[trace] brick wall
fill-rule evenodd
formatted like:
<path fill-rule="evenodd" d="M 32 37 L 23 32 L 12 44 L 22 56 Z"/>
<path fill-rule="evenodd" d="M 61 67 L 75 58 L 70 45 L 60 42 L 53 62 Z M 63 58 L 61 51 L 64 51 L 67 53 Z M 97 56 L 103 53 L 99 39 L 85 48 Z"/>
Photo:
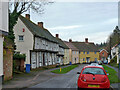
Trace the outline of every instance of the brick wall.
<path fill-rule="evenodd" d="M 4 81 L 12 79 L 13 69 L 13 54 L 12 49 L 4 48 L 3 53 L 3 69 L 4 77 Z"/>

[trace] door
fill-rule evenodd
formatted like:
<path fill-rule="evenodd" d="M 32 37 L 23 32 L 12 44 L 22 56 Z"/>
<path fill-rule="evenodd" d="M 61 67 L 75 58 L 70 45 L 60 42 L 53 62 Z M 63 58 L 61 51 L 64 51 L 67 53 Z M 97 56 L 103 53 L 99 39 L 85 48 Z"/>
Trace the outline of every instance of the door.
<path fill-rule="evenodd" d="M 45 54 L 43 52 L 43 66 L 45 66 Z"/>
<path fill-rule="evenodd" d="M 90 61 L 90 57 L 86 57 L 87 63 L 91 62 Z"/>

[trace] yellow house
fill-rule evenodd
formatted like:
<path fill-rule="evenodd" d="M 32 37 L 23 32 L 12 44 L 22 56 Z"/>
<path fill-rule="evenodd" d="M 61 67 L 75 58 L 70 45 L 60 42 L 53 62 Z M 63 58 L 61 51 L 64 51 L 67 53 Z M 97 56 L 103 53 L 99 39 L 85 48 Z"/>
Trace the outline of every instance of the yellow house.
<path fill-rule="evenodd" d="M 97 61 L 99 60 L 99 50 L 97 46 L 92 42 L 88 42 L 88 37 L 87 39 L 86 37 L 85 42 L 72 42 L 79 50 L 79 59 L 80 63 L 87 63 Z"/>

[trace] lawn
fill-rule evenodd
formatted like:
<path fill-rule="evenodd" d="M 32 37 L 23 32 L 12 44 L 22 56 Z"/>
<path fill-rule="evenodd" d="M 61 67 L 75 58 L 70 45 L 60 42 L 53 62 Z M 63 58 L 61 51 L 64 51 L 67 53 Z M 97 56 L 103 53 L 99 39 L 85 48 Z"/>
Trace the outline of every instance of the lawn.
<path fill-rule="evenodd" d="M 63 74 L 67 73 L 68 72 L 77 67 L 79 66 L 77 65 L 73 65 L 63 68 L 61 68 L 61 72 L 60 73 L 60 69 L 58 69 L 51 71 L 52 73 Z"/>
<path fill-rule="evenodd" d="M 104 69 L 108 71 L 106 72 L 109 73 L 108 77 L 110 81 L 110 83 L 119 83 L 120 81 L 120 79 L 118 79 L 117 72 L 113 69 L 105 65 L 103 65 Z"/>

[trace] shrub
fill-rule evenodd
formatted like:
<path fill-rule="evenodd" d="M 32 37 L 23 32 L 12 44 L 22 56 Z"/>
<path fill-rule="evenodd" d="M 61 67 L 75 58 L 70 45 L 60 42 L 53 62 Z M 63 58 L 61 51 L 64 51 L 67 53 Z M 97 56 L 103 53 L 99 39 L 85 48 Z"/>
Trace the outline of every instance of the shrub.
<path fill-rule="evenodd" d="M 114 58 L 110 60 L 110 63 L 117 63 L 117 56 L 114 57 Z"/>
<path fill-rule="evenodd" d="M 26 55 L 24 54 L 17 53 L 13 55 L 13 58 L 14 60 L 19 59 L 17 60 L 21 59 L 24 59 L 25 61 Z"/>

